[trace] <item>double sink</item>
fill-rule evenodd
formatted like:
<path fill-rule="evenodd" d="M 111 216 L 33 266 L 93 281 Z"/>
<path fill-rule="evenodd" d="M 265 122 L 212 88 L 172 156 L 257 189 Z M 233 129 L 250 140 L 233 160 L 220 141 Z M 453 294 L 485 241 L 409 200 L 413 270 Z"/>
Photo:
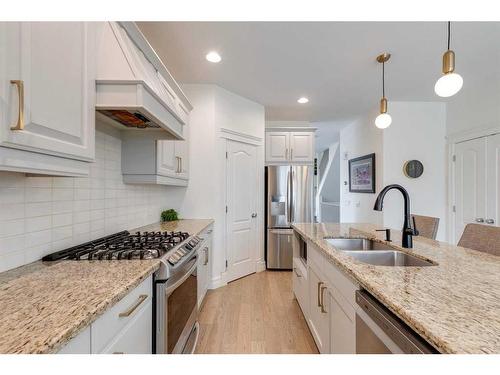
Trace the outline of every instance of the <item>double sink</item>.
<path fill-rule="evenodd" d="M 364 263 L 380 266 L 416 267 L 431 266 L 435 265 L 433 262 L 414 256 L 398 250 L 386 244 L 367 239 L 347 238 L 325 238 L 324 240 L 345 254 L 350 256 Z"/>

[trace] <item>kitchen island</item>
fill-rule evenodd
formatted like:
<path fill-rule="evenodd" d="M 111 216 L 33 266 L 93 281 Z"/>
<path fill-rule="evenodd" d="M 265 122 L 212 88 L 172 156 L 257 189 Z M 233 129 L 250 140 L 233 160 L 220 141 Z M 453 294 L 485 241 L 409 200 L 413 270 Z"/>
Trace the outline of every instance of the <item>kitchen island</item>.
<path fill-rule="evenodd" d="M 371 265 L 358 261 L 332 246 L 324 239 L 330 237 L 365 238 L 388 244 L 384 239 L 384 234 L 375 231 L 379 227 L 369 224 L 361 224 L 297 223 L 292 226 L 298 234 L 321 251 L 326 259 L 375 297 L 398 317 L 441 353 L 500 353 L 500 258 L 495 256 L 420 237 L 414 237 L 413 249 L 402 249 L 400 232 L 393 231 L 393 241 L 389 244 L 401 251 L 432 261 L 437 265 L 425 267 L 392 267 Z"/>

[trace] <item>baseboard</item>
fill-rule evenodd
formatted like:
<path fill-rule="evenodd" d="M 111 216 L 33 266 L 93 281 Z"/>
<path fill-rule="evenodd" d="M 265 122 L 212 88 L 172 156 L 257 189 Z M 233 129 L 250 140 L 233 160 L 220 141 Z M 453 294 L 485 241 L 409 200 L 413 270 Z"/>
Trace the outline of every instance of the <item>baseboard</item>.
<path fill-rule="evenodd" d="M 261 272 L 266 270 L 266 264 L 264 260 L 260 260 L 256 262 L 256 272 Z"/>
<path fill-rule="evenodd" d="M 209 286 L 209 289 L 216 289 L 221 287 L 227 285 L 227 283 L 224 278 L 223 275 L 220 275 L 220 276 L 213 278 L 212 279 Z"/>

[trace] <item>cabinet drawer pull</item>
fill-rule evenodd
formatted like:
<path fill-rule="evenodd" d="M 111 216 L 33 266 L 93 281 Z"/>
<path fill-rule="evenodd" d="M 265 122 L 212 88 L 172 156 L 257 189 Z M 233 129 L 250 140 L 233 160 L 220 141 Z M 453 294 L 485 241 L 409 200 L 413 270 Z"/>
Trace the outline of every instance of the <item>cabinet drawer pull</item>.
<path fill-rule="evenodd" d="M 11 127 L 11 130 L 24 130 L 24 84 L 22 80 L 11 80 L 10 83 L 15 85 L 17 86 L 18 96 L 18 116 L 17 123 L 16 125 Z"/>
<path fill-rule="evenodd" d="M 207 265 L 209 261 L 208 252 L 209 248 L 208 250 L 208 247 L 205 247 L 204 250 L 205 254 L 205 258 L 204 265 Z"/>
<path fill-rule="evenodd" d="M 323 313 L 327 313 L 324 306 L 324 290 L 328 288 L 326 286 L 322 286 L 320 291 L 321 303 L 321 312 Z"/>
<path fill-rule="evenodd" d="M 285 153 L 285 159 L 288 160 L 288 148 L 286 148 Z"/>
<path fill-rule="evenodd" d="M 179 157 L 180 166 L 179 169 L 179 173 L 182 173 L 183 171 L 182 161 L 182 157 Z"/>
<path fill-rule="evenodd" d="M 317 306 L 320 307 L 321 307 L 320 291 L 321 287 L 323 284 L 323 282 L 318 282 L 317 285 Z"/>
<path fill-rule="evenodd" d="M 148 295 L 140 295 L 138 300 L 134 305 L 124 312 L 120 313 L 119 316 L 120 317 L 127 317 L 131 315 L 148 297 Z"/>
<path fill-rule="evenodd" d="M 111 354 L 126 354 L 123 352 L 119 351 L 118 352 L 114 352 Z"/>
<path fill-rule="evenodd" d="M 302 275 L 298 273 L 298 272 L 296 267 L 294 268 L 293 269 L 297 277 L 301 278 L 302 276 Z"/>
<path fill-rule="evenodd" d="M 290 151 L 290 158 L 292 161 L 293 157 L 293 148 L 291 148 Z"/>

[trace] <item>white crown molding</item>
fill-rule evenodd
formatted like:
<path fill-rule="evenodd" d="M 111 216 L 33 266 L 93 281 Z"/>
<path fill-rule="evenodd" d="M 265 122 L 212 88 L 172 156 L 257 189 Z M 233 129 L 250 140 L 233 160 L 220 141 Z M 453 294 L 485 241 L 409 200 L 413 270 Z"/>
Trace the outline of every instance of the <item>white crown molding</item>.
<path fill-rule="evenodd" d="M 288 127 L 282 126 L 280 127 L 266 127 L 265 130 L 267 132 L 277 132 L 281 131 L 286 132 L 314 132 L 318 129 L 315 127 Z"/>
<path fill-rule="evenodd" d="M 468 130 L 451 134 L 446 137 L 448 144 L 460 143 L 466 141 L 477 138 L 483 137 L 500 133 L 500 126 L 496 126 L 492 127 L 479 129 Z"/>
<path fill-rule="evenodd" d="M 254 145 L 258 145 L 258 146 L 263 144 L 263 138 L 236 131 L 231 129 L 224 128 L 220 128 L 220 137 L 241 142 L 248 143 Z"/>

